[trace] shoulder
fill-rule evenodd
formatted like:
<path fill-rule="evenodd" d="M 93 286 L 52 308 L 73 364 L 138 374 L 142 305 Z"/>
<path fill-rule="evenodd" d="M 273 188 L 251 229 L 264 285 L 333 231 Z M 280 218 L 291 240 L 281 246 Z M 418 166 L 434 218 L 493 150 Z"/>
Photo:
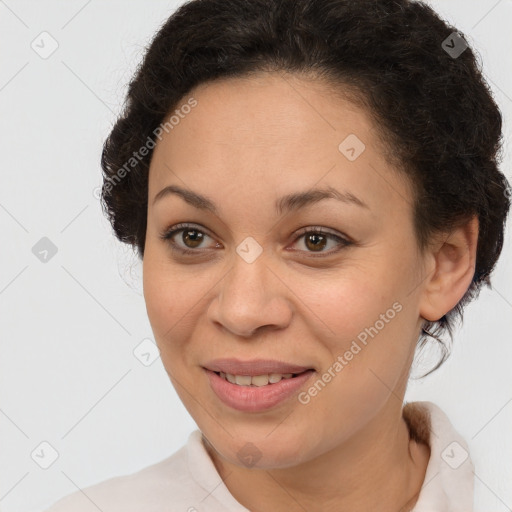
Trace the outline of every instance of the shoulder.
<path fill-rule="evenodd" d="M 112 478 L 69 494 L 52 505 L 46 512 L 101 512 L 133 512 L 143 510 L 147 512 L 155 512 L 179 510 L 186 511 L 192 497 L 197 495 L 200 490 L 197 484 L 191 476 L 188 466 L 187 450 L 190 439 L 188 443 L 169 457 L 157 463 L 142 469 L 135 473 Z M 169 508 L 170 503 L 174 508 Z"/>
<path fill-rule="evenodd" d="M 474 466 L 469 451 L 469 446 L 465 439 L 455 428 L 446 414 L 438 405 L 428 401 L 421 401 L 407 403 L 403 409 L 403 416 L 408 426 L 411 439 L 429 446 L 430 450 L 430 457 L 424 478 L 424 482 L 414 509 L 415 511 L 434 510 L 454 510 L 454 503 L 457 510 L 472 511 L 474 495 Z"/>

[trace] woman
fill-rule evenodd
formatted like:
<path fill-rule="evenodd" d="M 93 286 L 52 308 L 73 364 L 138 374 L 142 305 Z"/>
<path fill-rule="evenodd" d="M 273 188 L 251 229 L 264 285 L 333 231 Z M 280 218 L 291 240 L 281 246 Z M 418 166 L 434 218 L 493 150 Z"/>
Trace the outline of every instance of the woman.
<path fill-rule="evenodd" d="M 497 164 L 502 118 L 464 38 L 423 3 L 403 0 L 195 0 L 181 6 L 157 33 L 129 87 L 126 108 L 105 143 L 102 160 L 104 206 L 118 239 L 135 247 L 143 261 L 144 291 L 148 314 L 164 366 L 180 398 L 199 427 L 179 452 L 135 474 L 112 479 L 61 499 L 50 511 L 322 511 L 445 512 L 473 510 L 473 466 L 467 445 L 441 409 L 431 402 L 402 404 L 416 348 L 447 333 L 489 277 L 501 251 L 510 190 Z"/>

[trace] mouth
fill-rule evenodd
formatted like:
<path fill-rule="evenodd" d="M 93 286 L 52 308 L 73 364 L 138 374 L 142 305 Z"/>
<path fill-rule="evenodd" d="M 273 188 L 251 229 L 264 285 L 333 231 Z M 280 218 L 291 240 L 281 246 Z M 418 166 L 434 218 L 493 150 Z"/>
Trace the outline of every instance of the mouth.
<path fill-rule="evenodd" d="M 270 373 L 258 375 L 237 375 L 220 371 L 214 371 L 214 373 L 223 379 L 232 384 L 240 386 L 255 387 L 271 386 L 278 383 L 282 380 L 287 379 L 293 379 L 308 372 L 313 372 L 313 369 L 309 369 L 301 372 L 293 373 Z"/>
<path fill-rule="evenodd" d="M 223 404 L 245 413 L 261 413 L 285 403 L 290 403 L 291 398 L 306 386 L 315 373 L 315 370 L 305 368 L 299 371 L 283 373 L 274 372 L 266 373 L 256 372 L 253 367 L 253 375 L 238 373 L 232 373 L 204 368 L 212 391 Z"/>

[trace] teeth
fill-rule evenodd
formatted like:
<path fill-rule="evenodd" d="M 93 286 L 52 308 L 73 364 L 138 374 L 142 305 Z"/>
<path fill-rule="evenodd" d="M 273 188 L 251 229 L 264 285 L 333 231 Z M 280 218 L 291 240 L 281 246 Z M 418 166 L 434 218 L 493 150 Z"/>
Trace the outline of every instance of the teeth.
<path fill-rule="evenodd" d="M 236 384 L 242 386 L 250 386 L 252 385 L 258 387 L 265 386 L 265 385 L 277 383 L 283 379 L 287 379 L 292 378 L 293 374 L 292 373 L 282 374 L 278 374 L 274 373 L 255 376 L 251 376 L 235 375 L 227 373 L 220 372 L 220 376 L 232 384 Z"/>
<path fill-rule="evenodd" d="M 264 386 L 268 384 L 269 382 L 269 375 L 261 375 L 259 376 L 253 376 L 251 379 L 251 383 L 256 386 Z"/>
<path fill-rule="evenodd" d="M 249 376 L 242 376 L 236 375 L 238 376 L 235 376 L 237 386 L 238 385 L 245 386 L 249 386 L 251 383 L 251 377 Z"/>
<path fill-rule="evenodd" d="M 282 378 L 281 374 L 277 374 L 273 373 L 269 375 L 269 382 L 271 383 L 275 383 L 279 382 Z"/>

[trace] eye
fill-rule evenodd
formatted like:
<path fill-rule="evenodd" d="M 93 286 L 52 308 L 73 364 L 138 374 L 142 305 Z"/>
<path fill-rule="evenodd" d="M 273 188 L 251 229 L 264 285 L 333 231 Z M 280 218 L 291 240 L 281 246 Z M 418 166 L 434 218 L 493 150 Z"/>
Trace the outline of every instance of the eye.
<path fill-rule="evenodd" d="M 304 238 L 303 246 L 306 248 L 298 252 L 303 252 L 310 253 L 309 256 L 317 257 L 328 256 L 339 251 L 344 248 L 353 244 L 353 242 L 343 236 L 326 231 L 322 226 L 315 226 L 304 228 L 297 233 L 294 244 Z M 163 232 L 160 236 L 161 239 L 168 242 L 172 250 L 182 254 L 198 255 L 204 251 L 200 247 L 206 238 L 211 238 L 203 229 L 192 224 L 183 223 L 172 226 Z M 335 250 L 329 251 L 322 250 L 327 246 L 329 241 L 334 241 Z M 173 239 L 180 233 L 182 234 L 177 240 Z M 216 247 L 222 247 L 218 242 Z"/>
<path fill-rule="evenodd" d="M 318 256 L 322 257 L 331 255 L 354 243 L 346 237 L 331 232 L 320 226 L 314 226 L 312 227 L 304 228 L 297 233 L 296 242 L 303 239 L 303 246 L 306 247 L 306 252 L 311 252 L 310 256 Z M 334 242 L 335 250 L 327 251 L 322 250 L 328 245 L 329 240 Z"/>
<path fill-rule="evenodd" d="M 203 230 L 191 224 L 177 224 L 167 229 L 160 237 L 163 240 L 168 241 L 172 250 L 184 254 L 196 254 L 200 252 L 197 248 L 203 241 L 205 237 L 211 238 Z M 186 245 L 180 246 L 173 238 L 180 232 L 183 234 L 177 239 Z"/>

